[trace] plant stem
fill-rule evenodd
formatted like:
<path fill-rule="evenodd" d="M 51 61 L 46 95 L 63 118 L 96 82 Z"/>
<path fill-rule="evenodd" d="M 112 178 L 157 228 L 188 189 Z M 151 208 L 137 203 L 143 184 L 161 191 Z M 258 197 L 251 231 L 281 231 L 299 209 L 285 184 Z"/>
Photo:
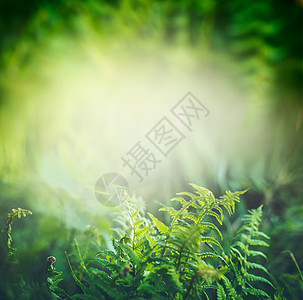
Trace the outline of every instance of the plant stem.
<path fill-rule="evenodd" d="M 298 264 L 292 252 L 290 251 L 289 250 L 290 255 L 296 266 L 300 275 L 300 276 L 303 281 L 303 276 Z"/>

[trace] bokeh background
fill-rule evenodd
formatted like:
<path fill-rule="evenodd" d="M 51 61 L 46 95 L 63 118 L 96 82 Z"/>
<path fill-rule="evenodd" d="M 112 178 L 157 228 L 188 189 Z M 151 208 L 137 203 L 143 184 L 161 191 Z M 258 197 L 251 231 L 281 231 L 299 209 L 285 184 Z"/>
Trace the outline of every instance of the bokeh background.
<path fill-rule="evenodd" d="M 56 255 L 57 268 L 64 271 L 66 289 L 73 290 L 73 283 L 64 258 L 64 250 L 72 252 L 71 245 L 75 236 L 82 244 L 87 257 L 106 245 L 117 210 L 102 206 L 94 196 L 94 187 L 100 176 L 109 172 L 116 172 L 123 175 L 129 183 L 131 193 L 141 198 L 148 211 L 156 213 L 160 203 L 167 203 L 178 191 L 189 190 L 188 182 L 192 182 L 210 189 L 218 196 L 226 190 L 249 189 L 234 218 L 224 224 L 227 237 L 231 240 L 246 209 L 264 205 L 263 229 L 271 238 L 271 246 L 268 252 L 268 268 L 290 299 L 295 299 L 301 293 L 298 272 L 289 254 L 292 251 L 303 270 L 303 156 L 302 43 L 302 1 L 180 0 L 152 0 L 81 1 L 77 0 L 36 1 L 0 0 L 0 228 L 5 227 L 7 213 L 13 208 L 20 207 L 30 209 L 34 214 L 13 224 L 14 245 L 17 249 L 19 274 L 17 279 L 6 260 L 7 251 L 4 233 L 1 237 L 0 260 L 0 299 L 17 299 L 16 296 L 32 299 L 39 294 L 47 255 Z M 199 99 L 210 112 L 209 116 L 196 122 L 192 132 L 180 127 L 186 138 L 140 183 L 123 165 L 121 158 L 164 116 L 171 117 L 170 109 L 189 91 Z"/>

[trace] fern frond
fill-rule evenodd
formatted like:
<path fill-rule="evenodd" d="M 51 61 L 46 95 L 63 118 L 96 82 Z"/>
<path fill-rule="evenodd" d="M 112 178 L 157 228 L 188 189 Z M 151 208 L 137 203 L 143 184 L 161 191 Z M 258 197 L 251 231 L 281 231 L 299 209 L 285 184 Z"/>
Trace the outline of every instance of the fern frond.
<path fill-rule="evenodd" d="M 228 293 L 228 297 L 233 300 L 243 300 L 243 298 L 239 295 L 237 293 L 231 282 L 230 282 L 228 278 L 223 275 L 222 278 L 224 284 Z"/>
<path fill-rule="evenodd" d="M 206 242 L 211 243 L 217 246 L 223 251 L 223 249 L 220 243 L 215 239 L 211 237 L 206 237 L 202 236 L 201 238 L 200 236 L 200 242 L 204 243 Z"/>
<path fill-rule="evenodd" d="M 116 253 L 110 250 L 101 250 L 103 251 L 99 251 L 96 255 L 97 256 L 104 256 L 112 258 L 112 259 L 116 259 L 117 257 Z"/>
<path fill-rule="evenodd" d="M 131 247 L 127 245 L 119 244 L 119 248 L 120 246 L 122 250 L 123 248 L 123 250 L 127 255 L 128 256 L 130 261 L 137 266 L 140 266 L 141 265 L 141 261 L 140 259 L 135 252 Z"/>
<path fill-rule="evenodd" d="M 213 211 L 209 211 L 207 214 L 210 216 L 211 216 L 215 217 L 219 224 L 222 225 L 223 223 L 223 219 L 221 214 L 220 216 L 217 212 Z"/>
<path fill-rule="evenodd" d="M 159 211 L 167 211 L 169 213 L 170 217 L 174 218 L 178 211 L 176 210 L 172 207 L 162 207 L 164 208 L 160 208 Z"/>
<path fill-rule="evenodd" d="M 246 256 L 261 256 L 265 258 L 266 259 L 267 257 L 263 252 L 259 251 L 251 250 L 247 250 L 246 254 L 248 255 Z"/>
<path fill-rule="evenodd" d="M 11 261 L 15 261 L 17 264 L 17 261 L 15 257 L 14 258 L 14 253 L 16 250 L 16 249 L 12 247 L 13 238 L 12 237 L 12 225 L 15 218 L 21 219 L 22 216 L 25 217 L 28 215 L 32 215 L 32 213 L 31 211 L 26 209 L 19 208 L 17 209 L 12 209 L 12 213 L 8 213 L 8 218 L 6 222 L 6 227 L 0 231 L 5 232 L 6 236 L 8 250 L 9 254 L 9 258 Z"/>
<path fill-rule="evenodd" d="M 223 236 L 222 236 L 221 232 L 215 224 L 208 222 L 201 222 L 200 225 L 202 229 L 209 228 L 214 229 L 219 235 L 221 239 L 222 240 L 223 240 Z"/>
<path fill-rule="evenodd" d="M 112 278 L 105 272 L 99 269 L 95 268 L 89 268 L 90 272 L 91 272 L 99 277 L 100 277 L 101 280 L 106 281 L 108 282 L 106 283 L 110 283 L 112 280 Z"/>
<path fill-rule="evenodd" d="M 263 266 L 257 263 L 249 262 L 247 260 L 246 265 L 248 269 L 258 269 L 263 271 L 268 274 L 269 274 L 268 270 Z"/>
<path fill-rule="evenodd" d="M 270 299 L 269 295 L 264 291 L 260 289 L 254 288 L 247 288 L 245 289 L 246 295 L 249 294 L 256 296 L 262 296 L 268 298 L 266 299 Z"/>
<path fill-rule="evenodd" d="M 199 269 L 198 273 L 199 277 L 201 274 L 204 278 L 207 284 L 211 284 L 212 283 L 216 280 L 220 279 L 228 269 L 228 267 L 221 267 L 220 269 L 216 269 L 215 267 L 210 264 L 205 263 L 204 261 L 200 261 L 198 264 Z"/>
<path fill-rule="evenodd" d="M 80 287 L 84 294 L 86 294 L 87 290 L 83 283 L 80 281 L 76 275 L 75 271 L 74 270 L 71 265 L 67 252 L 65 251 L 66 258 L 72 274 L 72 276 L 79 287 Z"/>
<path fill-rule="evenodd" d="M 148 213 L 148 214 L 153 221 L 155 225 L 161 234 L 167 234 L 169 230 L 168 226 L 167 226 L 150 213 Z"/>
<path fill-rule="evenodd" d="M 225 259 L 221 256 L 215 253 L 211 252 L 205 252 L 201 253 L 198 253 L 194 254 L 198 257 L 203 258 L 215 258 L 213 257 L 220 258 L 223 262 L 224 260 Z"/>
<path fill-rule="evenodd" d="M 96 281 L 95 284 L 102 292 L 106 294 L 106 299 L 125 299 L 126 296 L 125 293 L 122 292 L 116 288 L 113 287 L 109 285 L 108 284 L 106 281 L 104 281 L 98 280 L 100 281 Z"/>
<path fill-rule="evenodd" d="M 102 269 L 107 269 L 117 271 L 119 270 L 119 265 L 118 265 L 113 262 L 106 260 L 108 259 L 102 259 L 97 257 L 92 259 L 88 262 L 88 265 L 93 265 L 98 267 Z"/>
<path fill-rule="evenodd" d="M 143 227 L 139 228 L 138 230 L 136 230 L 134 235 L 135 239 L 138 239 L 144 237 L 145 233 L 148 231 L 148 227 Z"/>
<path fill-rule="evenodd" d="M 194 213 L 192 212 L 186 212 L 188 213 L 184 213 L 182 216 L 182 219 L 187 219 L 192 220 L 196 225 L 199 220 L 198 216 Z"/>
<path fill-rule="evenodd" d="M 258 247 L 269 247 L 268 243 L 260 238 L 264 238 L 268 239 L 268 236 L 260 231 L 259 228 L 262 216 L 262 205 L 257 209 L 250 210 L 247 215 L 245 215 L 243 219 L 244 223 L 238 231 L 236 238 L 238 240 L 231 246 L 229 265 L 236 278 L 238 285 L 242 287 L 242 290 L 245 295 L 250 294 L 256 296 L 262 296 L 267 297 L 268 295 L 262 290 L 254 287 L 249 283 L 256 283 L 261 282 L 269 284 L 273 289 L 274 287 L 269 280 L 258 274 L 259 275 L 252 274 L 248 272 L 249 269 L 253 270 L 254 269 L 269 274 L 265 267 L 251 260 L 257 257 L 262 257 L 266 258 L 266 255 L 260 250 L 254 250 Z M 250 248 L 253 247 L 253 250 Z"/>
<path fill-rule="evenodd" d="M 264 282 L 268 284 L 274 288 L 274 287 L 270 281 L 263 277 L 248 273 L 247 273 L 246 277 L 248 281 L 259 281 Z"/>
<path fill-rule="evenodd" d="M 227 298 L 226 294 L 224 290 L 224 287 L 217 282 L 217 300 L 226 300 Z"/>

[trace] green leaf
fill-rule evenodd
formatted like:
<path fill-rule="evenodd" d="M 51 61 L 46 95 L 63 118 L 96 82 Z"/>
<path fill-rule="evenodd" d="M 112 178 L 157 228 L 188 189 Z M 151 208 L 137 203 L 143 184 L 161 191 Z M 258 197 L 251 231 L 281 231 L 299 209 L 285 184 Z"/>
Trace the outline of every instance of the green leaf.
<path fill-rule="evenodd" d="M 274 287 L 270 281 L 263 277 L 248 273 L 247 274 L 247 279 L 250 281 L 259 281 L 264 282 L 268 284 L 274 288 Z"/>
<path fill-rule="evenodd" d="M 200 222 L 200 226 L 204 229 L 205 228 L 211 228 L 215 230 L 219 235 L 222 241 L 223 239 L 223 237 L 220 231 L 213 223 L 207 222 L 202 222 L 201 224 Z"/>
<path fill-rule="evenodd" d="M 262 270 L 266 273 L 269 274 L 268 270 L 263 266 L 259 264 L 251 262 L 246 262 L 247 267 L 250 269 L 258 269 Z"/>
<path fill-rule="evenodd" d="M 218 283 L 217 284 L 217 300 L 226 300 L 227 298 L 226 294 L 224 290 L 223 286 Z"/>
<path fill-rule="evenodd" d="M 137 256 L 135 252 L 130 246 L 121 244 L 119 246 L 122 248 L 129 258 L 135 265 L 139 266 L 141 265 L 141 261 L 139 257 Z"/>
<path fill-rule="evenodd" d="M 265 258 L 267 258 L 265 254 L 263 252 L 259 251 L 252 250 L 248 250 L 247 253 L 248 256 L 261 256 Z"/>
<path fill-rule="evenodd" d="M 200 242 L 206 242 L 211 243 L 217 245 L 223 252 L 223 249 L 220 243 L 215 239 L 211 237 L 206 237 L 202 236 L 201 238 L 200 236 Z"/>
<path fill-rule="evenodd" d="M 220 225 L 222 225 L 222 221 L 221 216 L 217 213 L 213 211 L 209 211 L 208 213 L 207 211 L 207 214 L 216 218 Z"/>
<path fill-rule="evenodd" d="M 150 213 L 147 214 L 151 217 L 151 218 L 159 231 L 162 234 L 167 234 L 169 230 L 169 229 L 165 224 L 160 221 L 154 216 Z"/>
<path fill-rule="evenodd" d="M 162 207 L 164 208 L 160 208 L 159 211 L 167 211 L 172 218 L 176 216 L 175 215 L 179 212 L 172 207 Z"/>
<path fill-rule="evenodd" d="M 144 221 L 142 220 L 136 220 L 134 223 L 134 227 L 140 227 L 143 223 L 144 225 Z"/>
<path fill-rule="evenodd" d="M 136 231 L 135 232 L 135 236 L 136 238 L 140 238 L 144 236 L 144 234 L 148 231 L 148 227 L 143 227 L 141 228 Z"/>
<path fill-rule="evenodd" d="M 261 240 L 252 239 L 249 241 L 250 245 L 258 246 L 262 246 L 269 247 L 269 244 Z"/>
<path fill-rule="evenodd" d="M 65 251 L 66 258 L 72 274 L 72 278 L 73 277 L 75 281 L 81 289 L 82 290 L 85 295 L 87 290 L 86 288 L 82 283 L 77 277 L 72 267 L 69 259 L 68 256 L 67 252 Z"/>

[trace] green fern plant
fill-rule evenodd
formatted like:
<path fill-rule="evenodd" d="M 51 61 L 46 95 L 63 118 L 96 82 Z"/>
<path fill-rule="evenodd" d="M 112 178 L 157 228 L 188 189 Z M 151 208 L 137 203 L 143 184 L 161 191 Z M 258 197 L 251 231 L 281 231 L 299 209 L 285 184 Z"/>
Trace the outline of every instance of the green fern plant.
<path fill-rule="evenodd" d="M 61 288 L 60 288 L 58 284 L 62 281 L 61 274 L 62 276 L 62 272 L 60 272 L 56 271 L 55 267 L 53 266 L 56 260 L 57 259 L 53 256 L 49 256 L 46 261 L 45 274 L 45 280 L 49 293 L 54 297 L 62 299 L 70 299 L 69 295 Z"/>
<path fill-rule="evenodd" d="M 21 219 L 22 216 L 25 217 L 28 215 L 32 215 L 32 213 L 31 211 L 26 209 L 19 208 L 17 209 L 12 209 L 12 213 L 8 213 L 8 218 L 6 224 L 6 226 L 3 230 L 2 228 L 2 232 L 5 232 L 6 236 L 8 251 L 8 259 L 13 262 L 17 263 L 17 261 L 14 255 L 16 248 L 13 248 L 12 245 L 13 240 L 12 235 L 12 225 L 15 218 Z"/>
<path fill-rule="evenodd" d="M 203 286 L 203 294 L 207 288 L 211 288 L 208 272 L 198 272 L 197 265 L 206 258 L 212 258 L 217 257 L 223 260 L 223 248 L 220 242 L 223 240 L 221 232 L 213 222 L 208 222 L 205 220 L 207 216 L 213 217 L 218 223 L 222 225 L 223 219 L 223 207 L 227 210 L 228 214 L 232 215 L 235 209 L 235 203 L 239 201 L 239 196 L 246 191 L 233 192 L 227 191 L 226 194 L 216 199 L 212 192 L 204 188 L 191 184 L 196 193 L 183 192 L 176 194 L 181 197 L 172 198 L 172 201 L 176 201 L 180 203 L 179 211 L 172 207 L 166 207 L 159 209 L 169 213 L 172 220 L 169 226 L 165 225 L 155 217 L 149 214 L 161 234 L 165 236 L 161 250 L 161 255 L 169 258 L 176 267 L 179 273 L 180 280 L 183 284 L 183 294 L 189 297 L 192 289 L 195 289 L 195 285 Z M 227 270 L 225 266 L 216 270 L 218 278 Z M 219 237 L 219 239 L 211 236 L 212 231 Z M 206 245 L 211 251 L 203 251 Z"/>
<path fill-rule="evenodd" d="M 87 260 L 83 260 L 78 242 L 74 241 L 80 262 L 79 268 L 75 268 L 68 255 L 66 254 L 73 278 L 79 287 L 79 293 L 67 297 L 59 288 L 56 292 L 57 276 L 51 283 L 53 293 L 63 299 L 69 297 L 73 299 L 199 299 L 247 299 L 251 296 L 260 299 L 270 299 L 269 295 L 258 283 L 264 283 L 272 287 L 271 283 L 265 276 L 268 272 L 263 265 L 254 260 L 258 257 L 265 257 L 263 252 L 254 248 L 258 247 L 269 246 L 264 240 L 269 238 L 259 230 L 262 213 L 262 207 L 251 211 L 245 216 L 243 225 L 238 232 L 235 242 L 227 254 L 223 250 L 223 236 L 218 226 L 222 225 L 225 209 L 230 216 L 234 213 L 236 204 L 245 191 L 232 192 L 228 191 L 222 196 L 216 199 L 211 191 L 193 184 L 194 193 L 183 192 L 178 194 L 176 198 L 172 199 L 173 203 L 178 203 L 179 207 L 164 207 L 159 210 L 169 213 L 171 219 L 169 223 L 164 223 L 153 215 L 148 214 L 151 219 L 147 219 L 142 211 L 134 209 L 131 198 L 126 201 L 127 217 L 129 221 L 129 226 L 125 228 L 124 234 L 117 239 L 112 238 L 112 249 L 100 250 L 94 258 Z M 265 273 L 265 275 L 253 274 L 253 269 Z"/>
<path fill-rule="evenodd" d="M 231 248 L 229 258 L 227 261 L 227 265 L 234 275 L 231 281 L 226 277 L 223 278 L 223 282 L 226 290 L 230 299 L 246 299 L 250 296 L 256 297 L 260 299 L 260 297 L 268 299 L 269 295 L 262 289 L 254 287 L 253 285 L 261 283 L 267 284 L 269 288 L 274 288 L 272 284 L 265 276 L 269 274 L 268 270 L 262 265 L 256 262 L 256 258 L 260 258 L 266 259 L 266 255 L 258 248 L 263 247 L 269 247 L 268 243 L 264 241 L 270 239 L 267 235 L 259 230 L 262 216 L 262 204 L 259 208 L 250 210 L 248 214 L 244 216 L 243 221 L 244 223 L 237 233 L 236 241 Z M 218 282 L 218 292 L 221 298 L 224 299 L 224 293 L 221 285 Z M 258 272 L 258 275 L 254 274 L 253 271 Z"/>
<path fill-rule="evenodd" d="M 201 299 L 207 297 L 207 289 L 217 289 L 215 283 L 229 268 L 222 263 L 218 268 L 207 261 L 212 258 L 224 261 L 226 256 L 223 252 L 221 232 L 215 223 L 207 221 L 206 217 L 211 217 L 222 225 L 224 208 L 230 216 L 235 210 L 235 203 L 239 201 L 239 196 L 246 191 L 232 193 L 228 191 L 225 195 L 217 199 L 212 192 L 196 185 L 192 184 L 196 193 L 181 192 L 172 201 L 178 202 L 180 206 L 178 210 L 172 207 L 164 207 L 159 210 L 168 212 L 172 219 L 170 224 L 166 225 L 152 214 L 148 214 L 151 221 L 144 217 L 142 212 L 134 209 L 130 197 L 126 203 L 128 212 L 129 226 L 122 237 L 118 239 L 112 238 L 113 250 L 104 250 L 99 252 L 96 257 L 87 262 L 82 260 L 79 248 L 78 253 L 81 263 L 81 270 L 76 274 L 68 260 L 73 276 L 83 293 L 72 296 L 81 299 L 87 299 L 92 296 L 101 299 Z"/>

